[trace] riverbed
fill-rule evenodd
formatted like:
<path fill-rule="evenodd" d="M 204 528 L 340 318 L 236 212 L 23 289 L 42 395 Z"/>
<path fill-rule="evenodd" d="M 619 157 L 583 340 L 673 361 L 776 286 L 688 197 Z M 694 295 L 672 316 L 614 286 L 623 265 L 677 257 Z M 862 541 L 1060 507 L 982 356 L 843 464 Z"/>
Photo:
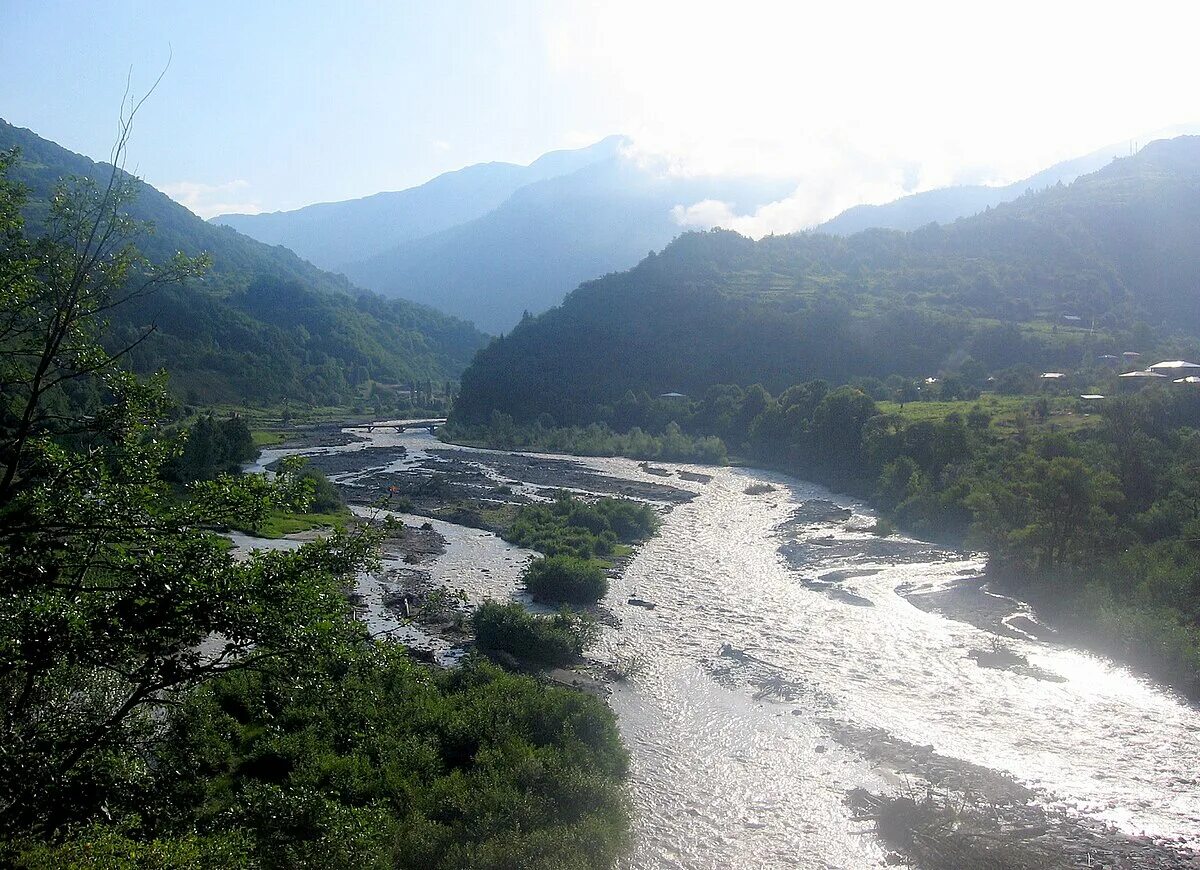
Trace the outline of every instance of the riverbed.
<path fill-rule="evenodd" d="M 649 470 L 628 459 L 578 459 L 580 471 L 637 486 L 666 485 L 692 496 L 664 498 L 662 533 L 641 547 L 614 583 L 604 607 L 612 613 L 593 655 L 602 662 L 637 663 L 629 679 L 613 683 L 609 699 L 632 757 L 630 785 L 635 837 L 628 868 L 870 867 L 888 860 L 888 849 L 847 803 L 850 789 L 881 793 L 920 788 L 929 775 L 921 763 L 994 771 L 1029 790 L 1030 800 L 1061 819 L 1155 839 L 1187 866 L 1200 844 L 1200 713 L 1170 692 L 1102 658 L 1057 643 L 1023 604 L 988 593 L 982 558 L 897 536 L 881 539 L 871 533 L 875 516 L 862 504 L 784 475 L 744 468 L 704 468 L 668 463 Z M 263 452 L 258 469 L 292 452 L 340 454 L 335 482 L 383 481 L 451 462 L 478 468 L 488 483 L 536 500 L 546 489 L 515 477 L 512 455 L 444 446 L 428 434 L 348 429 L 358 439 L 343 445 Z M 519 571 L 532 555 L 476 528 L 436 522 L 447 550 L 428 566 L 431 582 L 461 590 L 469 600 L 520 598 Z M 409 643 L 431 643 L 438 660 L 453 661 L 453 644 L 404 624 L 378 605 L 388 583 L 383 574 L 358 578 L 374 628 Z M 998 651 L 1026 663 L 1015 670 L 985 665 Z M 875 746 L 895 742 L 888 752 L 864 750 L 863 733 Z M 966 618 L 974 603 L 997 618 Z M 527 468 L 539 457 L 520 457 Z"/>

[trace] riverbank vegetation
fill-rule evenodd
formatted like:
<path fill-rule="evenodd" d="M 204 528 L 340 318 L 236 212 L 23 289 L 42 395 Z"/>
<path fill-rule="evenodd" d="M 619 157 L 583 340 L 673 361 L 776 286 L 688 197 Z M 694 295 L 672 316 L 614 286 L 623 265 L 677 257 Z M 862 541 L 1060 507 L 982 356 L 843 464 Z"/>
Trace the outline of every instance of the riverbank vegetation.
<path fill-rule="evenodd" d="M 607 594 L 609 583 L 604 567 L 597 562 L 568 555 L 555 555 L 534 560 L 523 573 L 522 580 L 526 588 L 536 600 L 582 605 L 595 604 Z"/>
<path fill-rule="evenodd" d="M 521 506 L 510 526 L 501 533 L 506 541 L 541 552 L 543 556 L 533 561 L 524 572 L 522 579 L 530 593 L 539 600 L 578 605 L 591 605 L 603 598 L 608 589 L 607 571 L 611 560 L 628 554 L 631 546 L 648 540 L 659 529 L 660 519 L 651 505 L 626 499 L 604 498 L 585 500 L 563 493 L 552 503 Z"/>
<path fill-rule="evenodd" d="M 491 655 L 536 667 L 568 667 L 578 663 L 584 651 L 596 638 L 596 625 L 590 617 L 565 607 L 551 615 L 533 614 L 517 603 L 502 604 L 485 601 L 472 616 L 471 623 L 478 647 Z"/>
<path fill-rule="evenodd" d="M 260 451 L 256 438 L 241 415 L 233 414 L 221 420 L 210 412 L 199 414 L 190 424 L 171 426 L 165 434 L 182 448 L 163 464 L 162 477 L 174 484 L 179 498 L 188 498 L 187 485 L 200 481 L 212 480 L 224 475 L 237 475 L 244 464 L 258 456 Z M 336 487 L 317 469 L 307 464 L 291 463 L 288 471 L 295 483 L 305 488 L 306 496 L 303 507 L 275 505 L 255 516 L 252 523 L 235 521 L 230 527 L 261 538 L 279 538 L 291 534 L 318 528 L 345 528 L 352 516 Z"/>
<path fill-rule="evenodd" d="M 103 322 L 113 307 L 202 274 L 205 263 L 180 257 L 155 265 L 132 246 L 142 229 L 122 208 L 136 189 L 115 172 L 111 183 L 66 185 L 52 201 L 53 237 L 30 239 L 22 226 L 22 192 L 4 178 L 12 157 L 0 156 L 0 354 L 0 717 L 0 865 L 19 867 L 291 867 L 609 868 L 624 844 L 629 824 L 622 789 L 627 764 L 611 713 L 600 701 L 473 661 L 444 673 L 410 661 L 402 648 L 370 640 L 352 619 L 343 589 L 348 577 L 377 563 L 380 530 L 361 524 L 289 551 L 259 552 L 237 561 L 215 528 L 261 528 L 271 510 L 308 511 L 326 484 L 286 462 L 275 478 L 227 473 L 254 443 L 243 425 L 203 416 L 190 456 L 162 376 L 141 380 L 117 367 L 124 354 Z"/>
<path fill-rule="evenodd" d="M 440 430 L 439 437 L 449 442 L 463 445 L 518 450 L 564 453 L 583 456 L 620 456 L 645 460 L 665 460 L 706 464 L 724 464 L 727 458 L 726 447 L 718 437 L 688 435 L 668 420 L 659 434 L 652 434 L 636 426 L 626 432 L 616 432 L 606 423 L 593 423 L 586 426 L 555 426 L 552 418 L 546 417 L 525 425 L 515 424 L 511 416 L 497 412 L 485 424 L 470 425 L 452 421 Z"/>
<path fill-rule="evenodd" d="M 693 437 L 719 437 L 749 461 L 783 470 L 871 500 L 885 520 L 919 536 L 987 550 L 993 579 L 1026 598 L 1083 642 L 1143 669 L 1194 697 L 1200 697 L 1200 440 L 1200 389 L 1154 389 L 1086 404 L 1056 396 L 995 397 L 987 393 L 969 400 L 881 404 L 858 386 L 831 387 L 823 381 L 809 381 L 773 395 L 761 387 L 715 386 L 699 399 L 677 404 L 677 425 Z"/>
<path fill-rule="evenodd" d="M 155 766 L 140 769 L 128 788 L 107 795 L 104 810 L 116 819 L 65 830 L 48 841 L 25 836 L 10 842 L 4 857 L 18 867 L 107 866 L 294 868 L 547 868 L 611 866 L 625 841 L 627 812 L 621 786 L 628 764 L 610 714 L 601 702 L 582 693 L 550 686 L 473 659 L 455 670 L 439 672 L 412 662 L 400 647 L 343 638 L 285 666 L 247 670 L 217 679 L 185 697 L 156 746 Z"/>
<path fill-rule="evenodd" d="M 527 504 L 518 511 L 511 524 L 501 535 L 507 541 L 552 556 L 565 554 L 583 559 L 612 557 L 621 553 L 620 546 L 637 544 L 649 539 L 659 528 L 660 520 L 653 507 L 643 502 L 605 497 L 587 500 L 562 492 L 552 504 Z"/>

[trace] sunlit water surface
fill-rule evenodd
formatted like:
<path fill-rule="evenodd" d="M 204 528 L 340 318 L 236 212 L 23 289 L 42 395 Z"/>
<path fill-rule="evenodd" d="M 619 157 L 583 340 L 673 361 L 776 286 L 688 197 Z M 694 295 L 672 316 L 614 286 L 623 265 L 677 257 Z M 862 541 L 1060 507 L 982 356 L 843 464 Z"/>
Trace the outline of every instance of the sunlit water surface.
<path fill-rule="evenodd" d="M 1195 839 L 1200 833 L 1200 714 L 1172 694 L 1096 656 L 1030 639 L 1004 641 L 1032 664 L 1067 679 L 1060 684 L 978 666 L 966 653 L 991 647 L 991 633 L 917 608 L 895 591 L 907 585 L 934 588 L 980 570 L 983 560 L 895 538 L 883 559 L 878 540 L 867 531 L 874 519 L 863 505 L 787 476 L 753 470 L 682 467 L 714 475 L 708 484 L 650 476 L 628 459 L 582 459 L 583 464 L 614 476 L 690 489 L 699 497 L 669 512 L 660 534 L 641 548 L 606 600 L 621 625 L 605 631 L 597 656 L 637 664 L 633 678 L 615 686 L 611 701 L 632 756 L 631 788 L 636 834 L 628 868 L 867 867 L 884 857 L 865 823 L 853 820 L 844 800 L 847 788 L 904 786 L 831 740 L 821 722 L 831 720 L 885 729 L 901 739 L 1015 776 L 1050 793 L 1052 801 L 1070 811 L 1099 817 L 1129 831 Z M 518 596 L 520 568 L 530 555 L 488 534 L 434 521 L 450 545 L 431 570 L 435 581 L 466 590 L 473 601 Z M 757 699 L 754 687 L 730 679 L 724 644 L 747 654 L 797 692 L 787 701 Z M 780 529 L 797 505 L 819 497 L 852 510 L 846 523 Z M 404 445 L 410 452 L 394 469 L 427 459 L 424 448 L 441 445 L 426 434 L 355 430 L 375 446 Z M 842 569 L 878 570 L 840 584 L 872 606 L 849 604 L 801 581 Z M 374 609 L 375 629 L 414 632 Z M 363 576 L 358 590 L 377 599 L 379 577 Z M 744 492 L 752 483 L 771 483 L 777 490 L 755 496 Z M 489 451 L 463 451 L 487 471 Z M 784 543 L 801 555 L 789 564 L 779 553 Z M 259 461 L 262 466 L 291 451 L 270 450 Z M 626 603 L 631 596 L 656 604 L 651 610 Z M 363 445 L 322 449 L 353 452 Z"/>

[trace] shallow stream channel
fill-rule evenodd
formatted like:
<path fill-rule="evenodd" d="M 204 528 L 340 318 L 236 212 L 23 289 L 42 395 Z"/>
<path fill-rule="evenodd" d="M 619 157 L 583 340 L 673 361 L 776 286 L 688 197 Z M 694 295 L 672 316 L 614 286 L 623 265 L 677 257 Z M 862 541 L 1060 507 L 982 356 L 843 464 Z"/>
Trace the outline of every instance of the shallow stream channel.
<path fill-rule="evenodd" d="M 768 471 L 484 451 L 445 445 L 427 433 L 377 426 L 344 430 L 304 447 L 266 450 L 251 470 L 261 470 L 285 455 L 302 454 L 328 473 L 360 515 L 394 488 L 421 493 L 452 487 L 514 499 L 544 499 L 556 488 L 648 499 L 663 508 L 663 529 L 624 566 L 604 603 L 603 635 L 591 654 L 600 675 L 616 663 L 628 676 L 601 682 L 631 755 L 630 793 L 635 832 L 627 868 L 863 868 L 915 862 L 880 801 L 906 797 L 902 807 L 934 807 L 913 848 L 938 854 L 952 867 L 956 848 L 1020 841 L 1039 859 L 1029 866 L 1200 868 L 1200 711 L 1164 689 L 1112 662 L 1061 643 L 1026 605 L 988 589 L 984 559 L 898 536 L 876 537 L 870 508 L 813 484 Z M 490 598 L 523 600 L 519 574 L 533 554 L 480 529 L 427 517 L 430 498 L 418 497 L 404 523 L 414 529 L 427 522 L 441 541 L 418 561 L 388 552 L 382 571 L 358 578 L 356 602 L 371 631 L 419 647 L 443 665 L 461 655 L 462 639 L 402 619 L 395 606 L 397 587 L 416 584 L 458 591 L 470 605 Z M 238 547 L 299 545 L 238 537 Z M 941 832 L 948 846 L 927 843 L 930 828 Z"/>

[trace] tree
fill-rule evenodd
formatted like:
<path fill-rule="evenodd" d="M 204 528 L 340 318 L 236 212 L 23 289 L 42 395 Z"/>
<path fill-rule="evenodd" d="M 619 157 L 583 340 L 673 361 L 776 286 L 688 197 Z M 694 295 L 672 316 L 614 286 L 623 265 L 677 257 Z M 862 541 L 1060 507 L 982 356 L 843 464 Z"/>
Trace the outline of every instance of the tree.
<path fill-rule="evenodd" d="M 1106 472 L 1092 473 L 1080 460 L 1069 457 L 1057 457 L 1035 467 L 1036 479 L 1031 488 L 1035 513 L 1033 522 L 1017 533 L 1019 539 L 1029 540 L 1037 551 L 1039 567 L 1052 571 L 1075 554 L 1089 532 L 1094 532 L 1105 527 L 1100 517 L 1093 516 L 1103 500 L 1112 498 L 1115 481 Z"/>
<path fill-rule="evenodd" d="M 274 484 L 259 476 L 219 477 L 192 485 L 180 499 L 162 479 L 163 466 L 181 447 L 167 432 L 165 376 L 140 381 L 118 365 L 149 331 L 118 347 L 105 345 L 104 316 L 162 286 L 200 274 L 205 263 L 178 257 L 165 265 L 151 264 L 133 245 L 142 228 L 123 212 L 133 190 L 119 168 L 133 113 L 124 120 L 107 186 L 82 180 L 62 185 L 52 204 L 48 236 L 27 239 L 20 215 L 22 196 L 5 174 L 15 155 L 0 161 L 0 483 L 0 836 L 21 832 L 46 836 L 69 822 L 93 818 L 110 795 L 132 788 L 147 774 L 146 745 L 155 739 L 162 710 L 177 704 L 180 694 L 221 674 L 296 656 L 331 642 L 329 633 L 346 612 L 338 580 L 368 562 L 374 549 L 371 535 L 338 535 L 291 553 L 264 554 L 239 563 L 210 529 L 232 522 L 253 525 L 274 502 L 302 503 L 308 492 L 287 469 Z"/>
<path fill-rule="evenodd" d="M 608 580 L 602 566 L 593 560 L 567 555 L 555 555 L 534 560 L 525 570 L 522 579 L 526 587 L 535 598 L 548 601 L 587 605 L 595 604 L 608 592 Z"/>

